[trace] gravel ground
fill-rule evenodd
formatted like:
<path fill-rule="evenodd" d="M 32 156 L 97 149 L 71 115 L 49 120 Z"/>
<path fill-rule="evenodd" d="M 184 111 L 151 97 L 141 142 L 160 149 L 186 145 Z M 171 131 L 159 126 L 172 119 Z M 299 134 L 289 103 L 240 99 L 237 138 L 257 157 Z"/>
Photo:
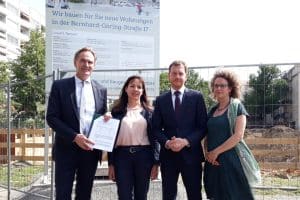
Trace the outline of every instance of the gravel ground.
<path fill-rule="evenodd" d="M 105 180 L 96 180 L 94 184 L 92 195 L 92 200 L 117 200 L 117 195 L 116 186 L 113 182 Z M 11 199 L 20 200 L 37 200 L 50 199 L 50 185 L 43 185 L 45 186 L 39 185 L 41 186 L 35 186 L 31 188 L 32 189 L 27 192 L 42 195 L 40 196 L 35 196 L 30 194 L 26 194 L 14 191 L 12 191 L 11 195 Z M 150 189 L 148 195 L 148 200 L 162 200 L 161 191 L 161 181 L 155 181 L 150 183 Z M 300 196 L 296 196 L 291 194 L 292 195 L 256 195 L 255 198 L 257 200 L 300 200 Z M 178 195 L 177 200 L 187 200 L 182 182 L 180 180 L 178 186 Z M 5 190 L 1 188 L 0 193 L 0 200 L 7 200 L 7 194 Z M 204 193 L 203 195 L 203 199 L 207 199 Z M 47 198 L 43 198 L 43 196 L 46 197 Z"/>
<path fill-rule="evenodd" d="M 116 184 L 110 181 L 102 180 L 100 180 L 102 181 L 96 180 L 94 184 L 92 195 L 92 199 L 95 200 L 116 200 L 117 198 L 117 193 Z M 46 186 L 35 186 L 27 193 L 32 193 L 42 195 L 40 196 L 36 196 L 28 194 L 24 194 L 17 192 L 12 192 L 12 199 L 25 200 L 35 200 L 48 199 L 41 196 L 50 197 L 51 192 L 50 187 L 49 185 Z M 161 181 L 153 181 L 150 185 L 150 189 L 148 195 L 148 199 L 151 200 L 160 200 L 162 199 L 161 192 Z M 183 187 L 179 187 L 178 190 L 178 200 L 184 200 L 186 199 L 185 192 Z M 2 200 L 1 195 L 0 198 Z"/>

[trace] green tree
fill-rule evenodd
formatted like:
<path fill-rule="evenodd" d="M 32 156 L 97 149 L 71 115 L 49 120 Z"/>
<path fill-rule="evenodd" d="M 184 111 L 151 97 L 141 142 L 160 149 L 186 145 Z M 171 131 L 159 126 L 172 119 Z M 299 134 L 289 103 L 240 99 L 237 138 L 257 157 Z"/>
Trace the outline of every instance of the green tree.
<path fill-rule="evenodd" d="M 8 81 L 9 77 L 9 63 L 7 62 L 0 62 L 0 97 L 0 121 L 1 123 L 6 120 L 5 119 L 7 113 L 6 112 L 6 107 L 7 103 L 6 98 L 7 89 L 7 85 L 6 85 Z"/>
<path fill-rule="evenodd" d="M 161 94 L 167 91 L 168 89 L 169 91 L 170 85 L 168 77 L 168 72 L 162 72 L 160 75 L 160 94 Z"/>
<path fill-rule="evenodd" d="M 258 120 L 264 121 L 266 114 L 273 114 L 274 118 L 274 111 L 279 108 L 281 104 L 285 102 L 288 92 L 288 84 L 286 80 L 281 77 L 281 73 L 279 69 L 274 65 L 264 65 L 259 67 L 257 76 L 253 74 L 250 75 L 249 84 L 249 88 L 246 92 L 244 98 L 245 105 L 247 105 L 248 112 L 253 116 L 257 116 Z"/>
<path fill-rule="evenodd" d="M 7 83 L 9 78 L 9 63 L 7 62 L 0 61 L 0 84 Z"/>
<path fill-rule="evenodd" d="M 12 74 L 12 81 L 14 84 L 12 88 L 12 98 L 16 103 L 16 108 L 18 113 L 18 117 L 35 118 L 38 114 L 43 115 L 43 113 L 39 111 L 39 105 L 44 104 L 45 102 L 45 94 L 44 96 L 45 84 L 44 78 L 45 72 L 45 43 L 44 32 L 40 30 L 35 30 L 30 33 L 30 40 L 22 45 L 21 54 L 13 63 L 11 68 Z"/>
<path fill-rule="evenodd" d="M 192 69 L 189 69 L 188 72 L 187 78 L 188 78 L 185 84 L 187 88 L 188 88 L 200 91 L 202 92 L 207 108 L 211 106 L 213 102 L 211 98 L 209 96 L 210 92 L 209 87 L 209 82 L 202 79 L 196 71 Z M 160 74 L 160 93 L 162 93 L 170 89 L 170 85 L 168 77 L 168 72 L 164 72 Z"/>

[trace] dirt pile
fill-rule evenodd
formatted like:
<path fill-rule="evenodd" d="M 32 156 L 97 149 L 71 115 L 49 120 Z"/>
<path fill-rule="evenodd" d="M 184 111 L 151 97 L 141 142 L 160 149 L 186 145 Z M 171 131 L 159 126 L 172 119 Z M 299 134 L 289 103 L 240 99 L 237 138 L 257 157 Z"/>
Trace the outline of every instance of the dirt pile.
<path fill-rule="evenodd" d="M 255 142 L 248 145 L 253 152 L 254 150 L 256 159 L 260 162 L 270 162 L 275 164 L 278 163 L 293 163 L 298 162 L 298 143 L 293 143 L 295 142 L 289 143 L 286 138 L 295 138 L 296 141 L 300 135 L 299 131 L 282 125 L 278 125 L 267 129 L 247 129 L 245 133 L 245 139 L 256 139 L 253 141 L 257 141 L 257 145 Z M 267 138 L 272 139 L 276 140 L 266 140 Z M 260 137 L 263 140 L 259 140 Z M 281 141 L 280 138 L 284 138 Z M 266 143 L 262 142 L 265 141 Z M 293 166 L 295 165 L 290 165 Z"/>
<path fill-rule="evenodd" d="M 265 134 L 262 136 L 267 138 L 286 137 L 294 137 L 300 134 L 299 133 L 299 132 L 294 129 L 284 126 L 273 126 L 275 127 L 270 127 L 272 128 L 266 130 Z"/>
<path fill-rule="evenodd" d="M 247 129 L 245 132 L 245 137 L 255 137 L 272 138 L 283 138 L 281 137 L 287 138 L 291 137 L 300 136 L 300 135 L 299 131 L 296 130 L 286 126 L 278 125 L 279 126 L 275 126 L 268 129 L 262 129 L 264 128 L 256 129 Z"/>

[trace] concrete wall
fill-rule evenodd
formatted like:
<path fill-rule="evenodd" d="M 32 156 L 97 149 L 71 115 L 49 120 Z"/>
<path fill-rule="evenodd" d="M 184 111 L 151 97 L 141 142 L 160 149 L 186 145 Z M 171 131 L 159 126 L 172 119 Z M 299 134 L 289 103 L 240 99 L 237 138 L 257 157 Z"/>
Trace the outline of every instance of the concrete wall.
<path fill-rule="evenodd" d="M 289 85 L 292 89 L 291 95 L 290 93 L 289 96 L 290 100 L 291 98 L 292 104 L 292 121 L 294 121 L 296 126 L 296 129 L 300 130 L 300 107 L 299 109 L 300 101 L 300 96 L 299 92 L 300 86 L 299 88 L 300 80 L 300 65 L 296 65 L 288 72 L 287 76 Z"/>

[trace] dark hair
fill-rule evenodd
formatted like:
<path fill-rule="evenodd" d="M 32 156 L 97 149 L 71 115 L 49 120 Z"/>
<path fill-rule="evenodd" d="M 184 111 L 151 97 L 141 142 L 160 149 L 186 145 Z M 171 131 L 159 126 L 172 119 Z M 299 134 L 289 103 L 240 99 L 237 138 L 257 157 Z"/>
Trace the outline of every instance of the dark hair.
<path fill-rule="evenodd" d="M 75 66 L 75 63 L 77 59 L 80 54 L 80 53 L 84 52 L 88 51 L 86 52 L 91 52 L 92 56 L 93 54 L 94 60 L 96 63 L 96 58 L 97 60 L 95 52 L 91 49 L 93 48 L 88 47 L 84 47 L 80 49 L 75 53 L 73 61 Z"/>
<path fill-rule="evenodd" d="M 133 76 L 128 77 L 121 90 L 120 94 L 119 99 L 115 101 L 113 106 L 112 109 L 113 112 L 126 112 L 126 110 L 128 102 L 128 96 L 125 90 L 128 86 L 134 79 L 138 79 L 140 82 L 141 80 L 143 92 L 140 98 L 141 103 L 144 109 L 149 110 L 153 109 L 152 108 L 148 100 L 146 92 L 145 83 L 142 77 L 137 75 L 133 75 Z"/>
<path fill-rule="evenodd" d="M 215 98 L 214 93 L 213 95 L 214 89 L 214 83 L 217 78 L 221 78 L 225 79 L 228 83 L 228 87 L 232 88 L 230 93 L 229 96 L 235 98 L 240 98 L 241 96 L 241 88 L 240 83 L 237 76 L 234 72 L 229 70 L 222 69 L 217 71 L 216 71 L 210 83 L 210 85 L 212 93 L 212 97 Z"/>
<path fill-rule="evenodd" d="M 170 72 L 172 67 L 175 66 L 183 65 L 184 67 L 184 69 L 187 75 L 188 71 L 188 68 L 185 62 L 180 60 L 176 60 L 172 62 L 169 66 L 169 72 Z"/>

